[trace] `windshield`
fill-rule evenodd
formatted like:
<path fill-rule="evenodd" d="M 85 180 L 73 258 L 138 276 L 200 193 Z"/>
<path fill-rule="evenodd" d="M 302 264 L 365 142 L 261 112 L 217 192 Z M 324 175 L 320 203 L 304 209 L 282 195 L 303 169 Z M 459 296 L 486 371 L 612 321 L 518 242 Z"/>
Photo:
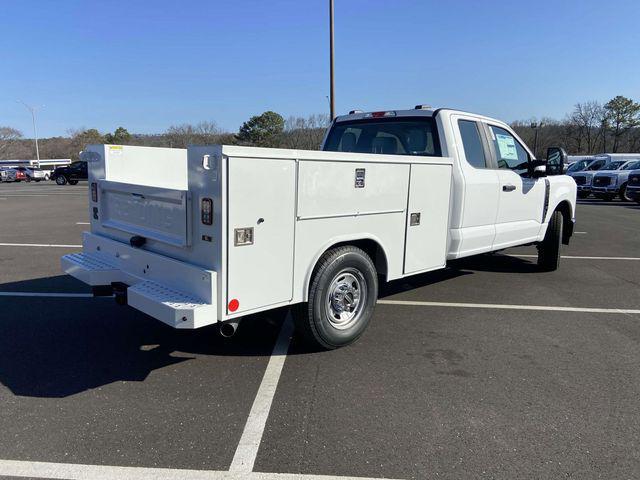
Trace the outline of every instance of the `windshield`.
<path fill-rule="evenodd" d="M 601 169 L 605 164 L 605 161 L 603 160 L 596 160 L 589 164 L 588 168 L 586 169 L 592 171 Z"/>
<path fill-rule="evenodd" d="M 620 168 L 625 162 L 626 161 L 613 161 L 608 163 L 601 169 L 604 170 L 616 170 Z"/>
<path fill-rule="evenodd" d="M 636 161 L 634 161 L 630 162 L 623 167 L 622 170 L 629 170 L 640 169 L 640 160 Z"/>
<path fill-rule="evenodd" d="M 573 164 L 568 168 L 567 173 L 575 172 L 584 170 L 589 162 L 588 160 L 580 160 L 582 161 L 578 161 Z"/>
<path fill-rule="evenodd" d="M 325 143 L 324 150 L 328 151 L 387 154 L 437 156 L 441 156 L 437 132 L 433 119 L 429 117 L 411 118 L 404 117 L 400 118 L 369 119 L 335 123 L 330 132 Z"/>

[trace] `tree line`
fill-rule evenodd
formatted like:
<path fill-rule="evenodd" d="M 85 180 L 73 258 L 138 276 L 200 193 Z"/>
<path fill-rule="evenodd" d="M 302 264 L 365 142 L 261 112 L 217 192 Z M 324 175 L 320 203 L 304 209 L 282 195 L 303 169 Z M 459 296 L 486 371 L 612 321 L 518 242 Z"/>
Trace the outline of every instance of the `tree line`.
<path fill-rule="evenodd" d="M 77 159 L 85 145 L 106 143 L 178 148 L 184 148 L 191 144 L 230 144 L 267 147 L 303 149 L 318 149 L 330 120 L 328 115 L 318 114 L 305 117 L 290 117 L 286 119 L 276 112 L 268 111 L 246 120 L 236 133 L 227 132 L 219 128 L 214 121 L 205 121 L 195 124 L 172 125 L 165 132 L 158 134 L 142 134 L 130 133 L 125 127 L 119 127 L 113 132 L 103 133 L 93 128 L 72 130 L 65 136 L 39 139 L 40 158 L 66 158 Z M 587 155 L 606 152 L 615 153 L 630 153 L 640 151 L 640 104 L 625 96 L 617 96 L 604 104 L 597 101 L 589 101 L 576 104 L 573 111 L 560 120 L 548 118 L 515 121 L 511 125 L 518 134 L 535 152 L 536 156 L 543 156 L 549 146 L 561 146 L 571 155 Z M 35 158 L 33 140 L 24 137 L 21 131 L 8 126 L 0 127 L 0 159 L 22 159 Z"/>
<path fill-rule="evenodd" d="M 286 119 L 276 112 L 268 111 L 252 117 L 244 123 L 236 133 L 227 132 L 219 128 L 214 121 L 203 121 L 196 124 L 182 124 L 170 126 L 165 132 L 158 134 L 142 134 L 130 133 L 125 127 L 119 127 L 113 132 L 104 133 L 92 128 L 84 128 L 68 131 L 66 136 L 43 138 L 38 140 L 40 158 L 69 158 L 76 160 L 84 147 L 89 144 L 112 144 L 180 148 L 184 148 L 193 144 L 233 144 L 237 145 L 318 150 L 326 128 L 329 124 L 329 115 L 319 114 L 301 117 L 292 116 Z M 9 126 L 0 127 L 0 159 L 28 159 L 35 158 L 34 140 L 23 136 L 22 132 Z"/>

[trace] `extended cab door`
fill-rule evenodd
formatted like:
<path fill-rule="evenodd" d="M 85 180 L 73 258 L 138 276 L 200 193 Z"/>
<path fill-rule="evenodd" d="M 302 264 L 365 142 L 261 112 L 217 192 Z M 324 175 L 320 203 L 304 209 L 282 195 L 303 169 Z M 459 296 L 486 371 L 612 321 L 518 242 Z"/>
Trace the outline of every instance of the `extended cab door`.
<path fill-rule="evenodd" d="M 483 125 L 477 117 L 461 114 L 453 114 L 451 118 L 451 124 L 454 135 L 457 153 L 459 160 L 459 168 L 464 184 L 458 186 L 457 197 L 461 203 L 461 218 L 451 226 L 452 248 L 456 257 L 467 256 L 491 251 L 495 235 L 495 225 L 499 202 L 499 179 L 496 170 L 492 168 L 491 156 Z"/>
<path fill-rule="evenodd" d="M 499 204 L 496 222 L 496 233 L 493 245 L 494 250 L 520 244 L 536 241 L 541 227 L 544 207 L 547 182 L 546 178 L 532 178 L 531 173 L 532 155 L 520 141 L 514 133 L 501 126 L 487 124 L 485 126 L 494 163 L 500 181 L 499 194 Z"/>

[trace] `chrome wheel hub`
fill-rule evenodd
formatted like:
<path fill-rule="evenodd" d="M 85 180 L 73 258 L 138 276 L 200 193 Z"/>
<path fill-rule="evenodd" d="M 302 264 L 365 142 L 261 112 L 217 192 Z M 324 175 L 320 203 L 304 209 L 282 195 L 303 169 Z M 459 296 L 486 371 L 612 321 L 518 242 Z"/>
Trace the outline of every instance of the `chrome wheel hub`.
<path fill-rule="evenodd" d="M 354 269 L 345 269 L 335 276 L 329 287 L 327 295 L 327 312 L 330 323 L 337 329 L 343 329 L 347 328 L 359 318 L 366 303 L 366 281 L 360 272 Z"/>

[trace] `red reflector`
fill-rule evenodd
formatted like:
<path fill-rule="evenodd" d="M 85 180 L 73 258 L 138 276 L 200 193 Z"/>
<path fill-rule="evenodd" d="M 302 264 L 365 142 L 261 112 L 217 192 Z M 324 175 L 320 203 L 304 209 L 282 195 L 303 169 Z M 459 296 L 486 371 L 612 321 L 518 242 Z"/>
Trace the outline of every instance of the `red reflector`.
<path fill-rule="evenodd" d="M 384 110 L 379 112 L 374 112 L 371 114 L 373 118 L 379 118 L 384 116 L 385 114 Z"/>
<path fill-rule="evenodd" d="M 228 307 L 229 311 L 231 312 L 235 312 L 239 307 L 239 302 L 237 299 L 233 299 L 229 302 Z"/>

